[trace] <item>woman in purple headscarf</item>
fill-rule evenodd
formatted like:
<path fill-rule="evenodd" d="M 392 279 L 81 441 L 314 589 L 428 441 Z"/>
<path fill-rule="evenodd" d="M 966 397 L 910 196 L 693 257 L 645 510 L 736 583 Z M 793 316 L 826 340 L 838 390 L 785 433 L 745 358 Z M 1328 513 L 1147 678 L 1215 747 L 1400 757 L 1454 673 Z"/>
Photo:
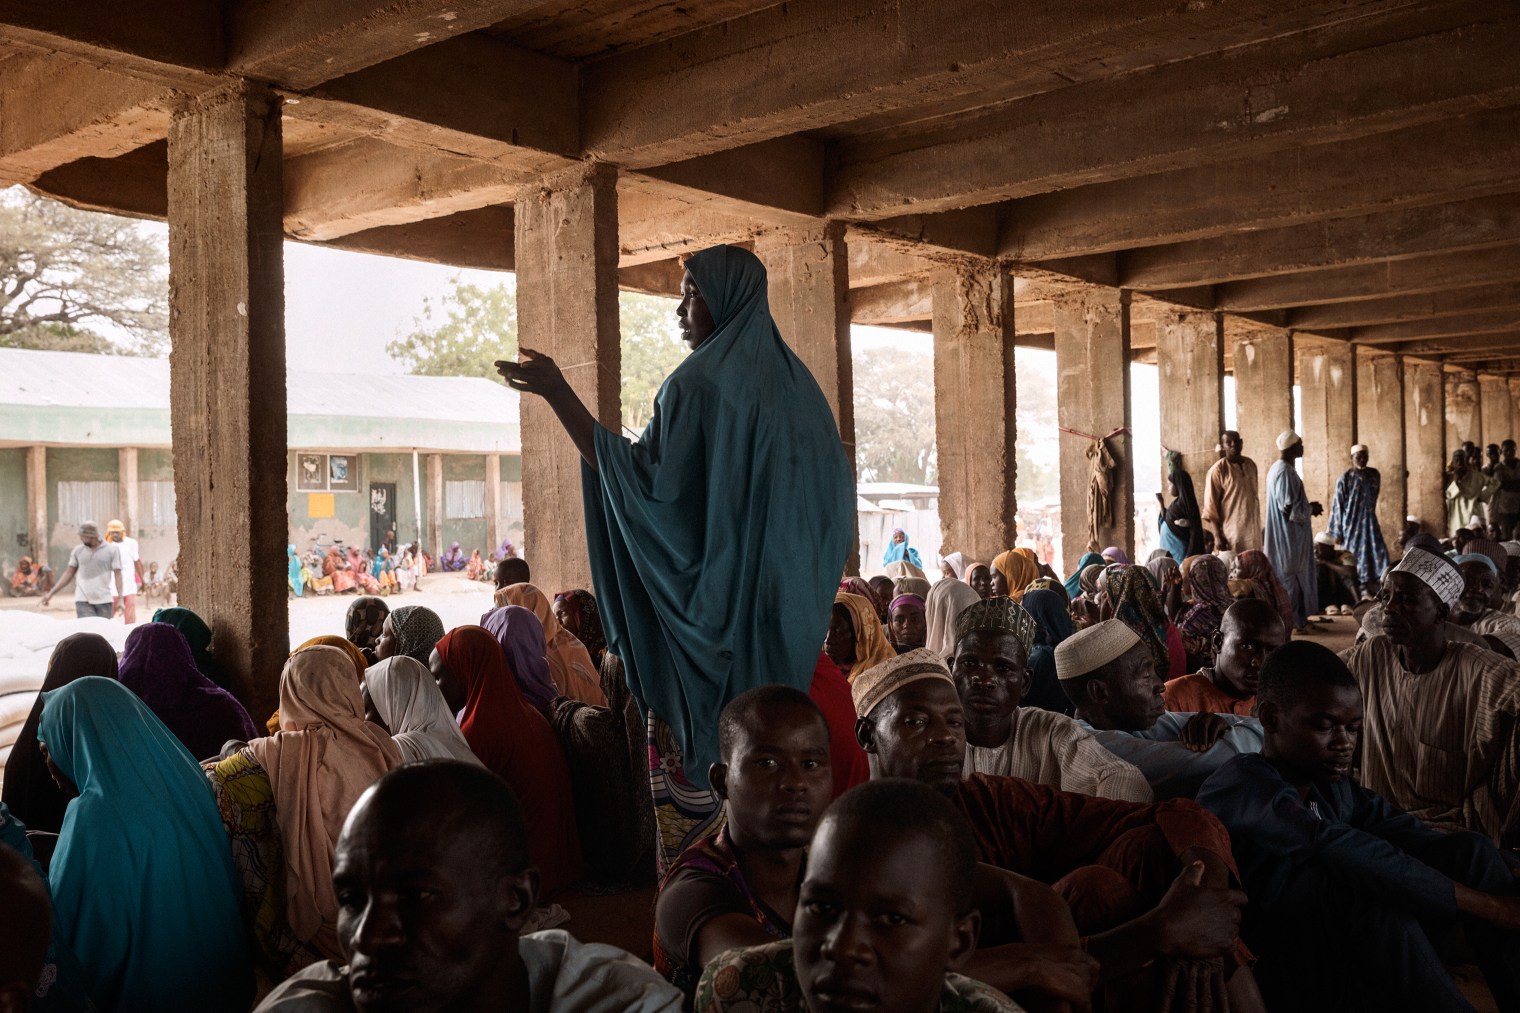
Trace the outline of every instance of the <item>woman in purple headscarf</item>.
<path fill-rule="evenodd" d="M 547 717 L 552 715 L 556 698 L 562 695 L 553 681 L 547 660 L 543 627 L 530 609 L 509 605 L 496 608 L 482 616 L 481 624 L 500 644 L 509 667 L 527 701 Z"/>
<path fill-rule="evenodd" d="M 197 759 L 217 757 L 228 740 L 249 741 L 259 734 L 245 709 L 229 692 L 217 686 L 197 670 L 188 641 L 179 630 L 163 622 L 140 625 L 127 637 L 119 668 L 119 680 L 153 712 Z"/>

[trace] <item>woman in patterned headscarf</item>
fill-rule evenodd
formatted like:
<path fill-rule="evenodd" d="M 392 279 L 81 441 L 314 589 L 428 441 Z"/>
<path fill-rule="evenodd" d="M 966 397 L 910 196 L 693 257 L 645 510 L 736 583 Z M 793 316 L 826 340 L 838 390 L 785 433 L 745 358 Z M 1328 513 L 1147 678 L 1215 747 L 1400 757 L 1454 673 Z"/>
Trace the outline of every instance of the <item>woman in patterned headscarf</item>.
<path fill-rule="evenodd" d="M 863 597 L 845 592 L 837 592 L 830 622 L 823 649 L 845 677 L 851 679 L 856 675 L 897 656 L 897 652 L 892 646 L 871 602 Z"/>
<path fill-rule="evenodd" d="M 361 651 L 368 665 L 373 665 L 379 660 L 375 653 L 375 647 L 383 631 L 384 623 L 391 610 L 382 598 L 366 595 L 354 599 L 348 609 L 345 620 L 345 638 Z"/>
<path fill-rule="evenodd" d="M 1220 627 L 1224 615 L 1234 600 L 1229 590 L 1228 569 L 1223 561 L 1213 555 L 1198 555 L 1185 558 L 1182 568 L 1184 592 L 1193 602 L 1177 621 L 1183 639 L 1184 647 L 1191 659 L 1206 659 L 1211 656 L 1213 635 Z"/>
<path fill-rule="evenodd" d="M 1240 553 L 1235 559 L 1230 576 L 1231 593 L 1238 598 L 1252 597 L 1267 601 L 1283 616 L 1286 629 L 1294 629 L 1293 611 L 1287 593 L 1267 556 L 1260 550 L 1250 550 Z"/>
<path fill-rule="evenodd" d="M 423 606 L 403 606 L 392 611 L 383 621 L 381 633 L 375 647 L 377 658 L 383 659 L 399 655 L 411 657 L 427 666 L 435 645 L 444 635 L 443 623 L 435 612 Z"/>
<path fill-rule="evenodd" d="M 575 589 L 558 593 L 553 600 L 553 611 L 562 626 L 582 643 L 599 671 L 607 648 L 606 639 L 595 598 L 588 590 Z"/>
<path fill-rule="evenodd" d="M 1107 575 L 1103 608 L 1104 618 L 1117 618 L 1137 633 L 1150 649 L 1159 675 L 1164 679 L 1176 678 L 1186 674 L 1186 656 L 1180 633 L 1167 619 L 1161 605 L 1150 573 L 1142 567 L 1128 566 L 1111 567 Z"/>

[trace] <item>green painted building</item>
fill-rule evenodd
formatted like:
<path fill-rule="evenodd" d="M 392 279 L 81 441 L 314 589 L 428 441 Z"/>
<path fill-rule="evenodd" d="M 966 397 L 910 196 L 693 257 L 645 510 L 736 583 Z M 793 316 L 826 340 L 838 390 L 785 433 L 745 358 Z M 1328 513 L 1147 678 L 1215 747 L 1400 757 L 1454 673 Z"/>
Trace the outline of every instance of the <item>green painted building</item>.
<path fill-rule="evenodd" d="M 454 540 L 487 556 L 504 537 L 523 544 L 518 394 L 503 385 L 479 378 L 345 375 L 292 371 L 287 376 L 289 453 L 287 463 L 289 541 L 302 549 L 339 542 L 373 548 L 392 526 L 401 544 L 419 538 L 435 554 Z M 141 544 L 143 561 L 166 565 L 178 552 L 169 410 L 169 361 L 0 348 L 0 567 L 8 577 L 20 556 L 45 554 L 55 570 L 65 567 L 81 521 L 121 519 Z"/>

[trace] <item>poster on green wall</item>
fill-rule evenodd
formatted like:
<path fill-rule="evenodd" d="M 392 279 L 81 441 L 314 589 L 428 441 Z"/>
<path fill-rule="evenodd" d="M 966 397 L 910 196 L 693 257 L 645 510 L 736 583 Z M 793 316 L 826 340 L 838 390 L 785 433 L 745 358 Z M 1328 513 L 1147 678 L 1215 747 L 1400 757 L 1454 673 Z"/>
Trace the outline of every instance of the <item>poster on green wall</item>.
<path fill-rule="evenodd" d="M 307 492 L 327 491 L 328 487 L 328 462 L 325 455 L 308 453 L 297 454 L 297 464 L 296 487 L 298 491 Z"/>
<path fill-rule="evenodd" d="M 335 455 L 328 455 L 328 489 L 335 491 L 357 491 L 358 487 L 357 464 L 357 458 L 349 455 Z"/>

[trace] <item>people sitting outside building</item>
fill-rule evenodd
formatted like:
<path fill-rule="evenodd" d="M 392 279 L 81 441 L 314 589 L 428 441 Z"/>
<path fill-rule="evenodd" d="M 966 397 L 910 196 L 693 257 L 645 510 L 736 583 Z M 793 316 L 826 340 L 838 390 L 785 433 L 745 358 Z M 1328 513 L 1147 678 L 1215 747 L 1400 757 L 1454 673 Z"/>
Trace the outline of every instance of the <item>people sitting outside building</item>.
<path fill-rule="evenodd" d="M 1236 754 L 1260 750 L 1260 726 L 1253 718 L 1211 713 L 1169 712 L 1164 704 L 1164 688 L 1150 649 L 1131 628 L 1116 620 L 1108 620 L 1075 634 L 1056 650 L 1058 677 L 1076 709 L 1077 722 L 1111 752 L 1139 768 L 1150 784 L 1155 799 L 1193 798 L 1204 780 Z"/>
<path fill-rule="evenodd" d="M 1288 633 L 1277 611 L 1260 600 L 1248 599 L 1233 604 L 1227 611 L 1213 639 L 1213 663 L 1187 676 L 1165 682 L 1162 699 L 1168 712 L 1214 713 L 1253 716 L 1260 671 L 1265 659 L 1287 641 Z"/>
<path fill-rule="evenodd" d="M 1053 711 L 1020 706 L 1031 686 L 1029 659 L 1036 622 L 1019 604 L 1005 598 L 983 600 L 963 611 L 956 621 L 954 650 L 949 663 L 965 716 L 966 772 L 1016 777 L 1065 791 L 1137 802 L 1150 802 L 1152 792 L 1142 773 L 1104 748 L 1071 718 Z"/>
<path fill-rule="evenodd" d="M 962 779 L 965 749 L 964 712 L 950 672 L 930 651 L 908 652 L 857 677 L 852 686 L 858 715 L 857 734 L 871 761 L 872 778 L 905 777 L 924 782 L 949 797 L 969 821 L 980 862 L 1050 882 L 1069 904 L 1076 925 L 1101 966 L 1101 981 L 1108 986 L 1106 1009 L 1156 1009 L 1166 981 L 1177 982 L 1178 961 L 1193 961 L 1173 995 L 1193 1001 L 1228 987 L 1232 1009 L 1260 1010 L 1260 999 L 1246 963 L 1252 958 L 1238 943 L 1238 923 L 1245 896 L 1233 888 L 1234 876 L 1227 835 L 1219 822 L 1189 799 L 1146 805 L 1064 792 L 1016 778 L 978 774 Z M 1118 623 L 1133 644 L 1139 639 Z"/>
<path fill-rule="evenodd" d="M 1360 783 L 1438 830 L 1472 830 L 1513 848 L 1520 840 L 1520 821 L 1514 809 L 1520 796 L 1515 760 L 1520 719 L 1520 666 L 1483 646 L 1451 640 L 1447 620 L 1466 590 L 1462 572 L 1446 558 L 1420 548 L 1408 548 L 1399 564 L 1388 573 L 1382 592 L 1383 631 L 1341 654 L 1361 688 L 1365 708 Z"/>
<path fill-rule="evenodd" d="M 363 1013 L 409 1009 L 577 1010 L 587 1013 L 679 1013 L 682 994 L 643 963 L 613 946 L 581 943 L 564 931 L 522 932 L 538 900 L 538 873 L 528 859 L 527 830 L 515 797 L 503 781 L 480 767 L 453 760 L 404 766 L 379 779 L 355 802 L 336 844 L 330 887 L 339 899 L 338 930 L 344 957 L 313 964 L 274 990 L 258 1008 L 259 1013 Z"/>
<path fill-rule="evenodd" d="M 36 562 L 29 556 L 23 555 L 19 560 L 11 579 L 10 592 L 13 597 L 25 597 L 45 594 L 52 589 L 54 576 L 51 568 Z"/>
<path fill-rule="evenodd" d="M 1488 837 L 1465 831 L 1440 833 L 1350 778 L 1365 710 L 1356 678 L 1332 652 L 1318 644 L 1298 641 L 1274 653 L 1262 669 L 1259 709 L 1265 733 L 1261 754 L 1237 756 L 1208 779 L 1198 797 L 1228 827 L 1249 902 L 1244 935 L 1258 955 L 1260 984 L 1271 1008 L 1312 1013 L 1359 1009 L 1471 1010 L 1444 964 L 1440 949 L 1460 927 L 1501 1010 L 1520 1010 L 1520 893 L 1511 864 Z"/>

